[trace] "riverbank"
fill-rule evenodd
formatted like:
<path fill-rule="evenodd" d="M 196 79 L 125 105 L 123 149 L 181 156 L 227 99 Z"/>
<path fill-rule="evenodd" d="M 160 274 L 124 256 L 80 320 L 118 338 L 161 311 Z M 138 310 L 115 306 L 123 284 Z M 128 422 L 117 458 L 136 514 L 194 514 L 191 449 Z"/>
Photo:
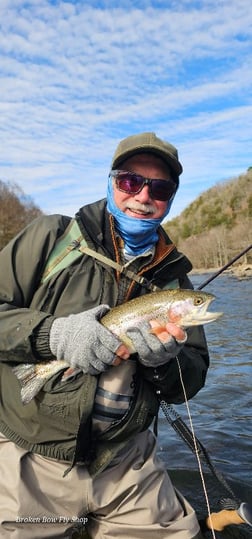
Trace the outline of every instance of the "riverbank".
<path fill-rule="evenodd" d="M 227 270 L 228 272 L 233 274 L 238 278 L 251 278 L 252 276 L 252 265 L 250 264 L 241 264 L 243 265 L 234 266 L 232 269 L 232 267 L 228 270 Z"/>
<path fill-rule="evenodd" d="M 231 274 L 240 279 L 243 279 L 252 278 L 252 264 L 241 264 L 239 265 L 235 265 L 229 268 L 222 273 L 228 274 Z M 193 269 L 190 273 L 190 275 L 207 274 L 214 274 L 218 272 L 221 268 L 193 268 Z"/>

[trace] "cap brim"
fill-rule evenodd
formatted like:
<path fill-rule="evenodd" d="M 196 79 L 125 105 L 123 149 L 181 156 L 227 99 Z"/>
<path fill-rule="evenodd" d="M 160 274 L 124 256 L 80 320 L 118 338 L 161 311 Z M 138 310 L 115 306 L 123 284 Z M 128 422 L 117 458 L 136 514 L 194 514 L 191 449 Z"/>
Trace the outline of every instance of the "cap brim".
<path fill-rule="evenodd" d="M 136 148 L 126 151 L 114 160 L 112 165 L 112 169 L 116 169 L 122 163 L 126 160 L 135 155 L 141 153 L 151 153 L 160 157 L 169 165 L 178 176 L 182 173 L 183 169 L 181 164 L 176 160 L 172 154 L 168 154 L 168 152 L 164 152 L 158 148 L 151 147 L 147 145 L 142 145 Z"/>

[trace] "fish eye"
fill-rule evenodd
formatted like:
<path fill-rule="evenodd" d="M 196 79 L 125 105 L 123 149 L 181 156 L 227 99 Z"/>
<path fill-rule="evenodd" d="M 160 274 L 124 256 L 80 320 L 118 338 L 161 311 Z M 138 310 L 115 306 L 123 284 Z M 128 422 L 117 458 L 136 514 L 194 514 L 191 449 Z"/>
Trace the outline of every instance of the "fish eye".
<path fill-rule="evenodd" d="M 202 297 L 198 296 L 197 295 L 194 299 L 194 305 L 200 305 L 204 302 L 203 301 Z"/>

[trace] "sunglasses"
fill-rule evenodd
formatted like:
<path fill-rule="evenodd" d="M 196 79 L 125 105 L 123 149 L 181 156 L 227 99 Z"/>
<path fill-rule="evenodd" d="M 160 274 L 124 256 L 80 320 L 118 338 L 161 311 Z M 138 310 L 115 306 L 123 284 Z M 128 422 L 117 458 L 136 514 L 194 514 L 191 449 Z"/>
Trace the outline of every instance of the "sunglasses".
<path fill-rule="evenodd" d="M 128 194 L 132 195 L 136 195 L 142 190 L 145 185 L 148 185 L 149 191 L 152 198 L 158 200 L 163 201 L 167 201 L 173 198 L 175 194 L 177 189 L 177 185 L 173 180 L 169 179 L 165 180 L 145 178 L 139 174 L 133 172 L 121 170 L 112 170 L 108 176 L 115 179 L 116 185 L 119 190 Z"/>

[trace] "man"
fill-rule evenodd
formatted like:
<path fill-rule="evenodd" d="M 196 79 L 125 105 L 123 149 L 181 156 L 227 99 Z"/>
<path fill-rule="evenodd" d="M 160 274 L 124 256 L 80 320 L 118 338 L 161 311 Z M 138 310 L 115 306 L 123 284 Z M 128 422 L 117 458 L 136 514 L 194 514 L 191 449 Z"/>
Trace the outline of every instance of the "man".
<path fill-rule="evenodd" d="M 148 330 L 158 324 L 154 320 L 128 332 L 138 354 L 130 355 L 126 346 L 98 321 L 109 308 L 152 290 L 154 286 L 161 288 L 192 287 L 187 275 L 191 268 L 190 262 L 178 252 L 160 225 L 169 210 L 177 189 L 182 168 L 175 147 L 151 133 L 141 133 L 122 140 L 115 152 L 108 184 L 107 199 L 82 207 L 76 215 L 79 228 L 91 252 L 48 271 L 48 260 L 59 254 L 61 242 L 68 237 L 70 218 L 59 215 L 45 216 L 37 219 L 17 236 L 0 254 L 1 273 L 0 286 L 0 352 L 1 364 L 0 451 L 0 507 L 1 537 L 20 539 L 72 537 L 72 531 L 87 518 L 86 528 L 91 538 L 168 538 L 187 539 L 201 536 L 194 511 L 179 493 L 174 490 L 164 465 L 156 456 L 156 438 L 150 426 L 158 411 L 159 402 L 157 393 L 169 402 L 179 403 L 184 400 L 177 360 L 178 358 L 188 399 L 203 387 L 209 360 L 203 329 L 199 327 L 185 331 L 170 322 L 158 338 Z M 43 388 L 28 404 L 23 404 L 20 395 L 20 385 L 11 367 L 20 363 L 45 363 L 53 359 L 68 361 L 71 377 L 58 372 L 45 381 Z"/>

